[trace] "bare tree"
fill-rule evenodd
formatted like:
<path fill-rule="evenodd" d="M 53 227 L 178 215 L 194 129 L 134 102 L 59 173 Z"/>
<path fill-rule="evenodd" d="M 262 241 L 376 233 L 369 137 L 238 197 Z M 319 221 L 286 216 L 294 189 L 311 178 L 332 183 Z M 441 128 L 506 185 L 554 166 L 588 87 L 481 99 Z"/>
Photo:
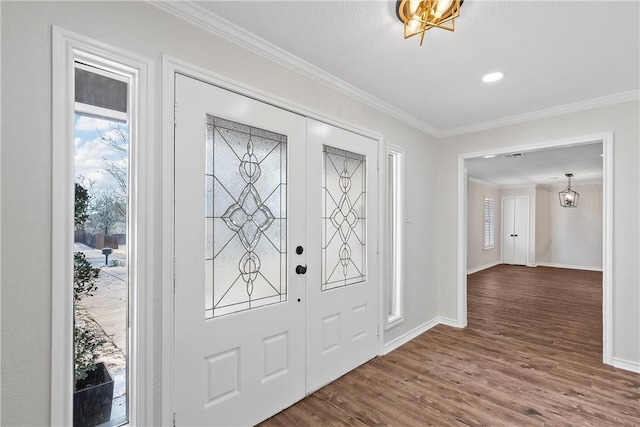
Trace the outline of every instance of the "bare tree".
<path fill-rule="evenodd" d="M 94 197 L 92 205 L 91 222 L 95 229 L 100 231 L 107 235 L 112 231 L 117 224 L 126 224 L 126 205 L 123 205 L 120 195 L 116 189 L 101 189 Z"/>
<path fill-rule="evenodd" d="M 105 171 L 113 178 L 117 185 L 117 191 L 115 195 L 118 199 L 118 206 L 124 210 L 120 214 L 124 219 L 127 214 L 127 194 L 129 179 L 129 134 L 127 126 L 119 123 L 111 123 L 109 131 L 104 133 L 98 131 L 102 143 L 112 148 L 119 156 L 119 158 L 113 159 L 105 159 Z"/>
<path fill-rule="evenodd" d="M 104 158 L 105 162 L 105 171 L 113 178 L 117 185 L 115 191 L 111 191 L 107 194 L 103 194 L 100 204 L 102 208 L 116 209 L 119 221 L 126 222 L 128 195 L 128 164 L 129 142 L 128 130 L 126 126 L 119 123 L 111 123 L 109 131 L 103 133 L 98 131 L 101 142 L 112 148 L 118 156 L 115 158 Z M 102 224 L 107 224 L 103 220 Z"/>

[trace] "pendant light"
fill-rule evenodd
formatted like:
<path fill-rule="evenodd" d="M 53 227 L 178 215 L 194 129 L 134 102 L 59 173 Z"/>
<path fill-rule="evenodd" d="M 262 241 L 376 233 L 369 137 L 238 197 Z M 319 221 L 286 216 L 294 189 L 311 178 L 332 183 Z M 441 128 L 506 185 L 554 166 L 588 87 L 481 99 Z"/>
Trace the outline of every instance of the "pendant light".
<path fill-rule="evenodd" d="M 571 189 L 571 179 L 574 175 L 572 173 L 568 173 L 564 175 L 568 178 L 568 184 L 567 189 L 559 192 L 559 198 L 561 207 L 570 208 L 574 208 L 578 206 L 579 193 Z"/>

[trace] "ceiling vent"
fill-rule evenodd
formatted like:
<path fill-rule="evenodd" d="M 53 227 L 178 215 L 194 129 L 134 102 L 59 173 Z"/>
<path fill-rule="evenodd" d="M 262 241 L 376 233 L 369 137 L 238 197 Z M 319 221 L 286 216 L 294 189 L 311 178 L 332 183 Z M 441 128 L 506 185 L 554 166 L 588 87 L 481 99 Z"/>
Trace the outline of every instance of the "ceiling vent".
<path fill-rule="evenodd" d="M 508 158 L 516 158 L 523 157 L 526 155 L 523 153 L 511 153 L 503 155 L 503 157 Z"/>

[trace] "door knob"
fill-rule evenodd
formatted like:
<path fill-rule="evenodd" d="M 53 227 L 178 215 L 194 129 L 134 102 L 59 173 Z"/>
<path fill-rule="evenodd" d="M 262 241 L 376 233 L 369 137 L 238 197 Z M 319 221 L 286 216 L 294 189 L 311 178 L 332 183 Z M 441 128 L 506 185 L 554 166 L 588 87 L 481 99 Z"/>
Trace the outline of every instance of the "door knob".
<path fill-rule="evenodd" d="M 305 274 L 307 270 L 307 266 L 306 265 L 302 266 L 303 265 L 298 265 L 295 270 L 297 274 Z"/>

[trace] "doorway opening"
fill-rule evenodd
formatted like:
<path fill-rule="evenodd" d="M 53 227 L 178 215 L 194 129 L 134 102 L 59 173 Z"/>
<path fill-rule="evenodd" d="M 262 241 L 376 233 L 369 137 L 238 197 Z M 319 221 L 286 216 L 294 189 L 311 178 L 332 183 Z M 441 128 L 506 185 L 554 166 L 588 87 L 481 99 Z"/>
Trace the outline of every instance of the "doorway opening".
<path fill-rule="evenodd" d="M 468 253 L 473 241 L 483 238 L 474 235 L 470 224 L 469 187 L 476 186 L 486 193 L 482 196 L 506 197 L 525 196 L 530 198 L 529 243 L 526 249 L 528 266 L 546 265 L 553 267 L 565 267 L 587 270 L 602 269 L 603 343 L 603 362 L 612 365 L 612 205 L 613 175 L 612 171 L 613 135 L 609 133 L 564 140 L 459 155 L 458 198 L 458 326 L 463 327 L 467 325 L 467 274 L 504 262 L 504 248 L 494 249 L 493 257 L 486 257 L 484 265 Z M 596 228 L 595 238 L 592 234 L 585 237 L 596 239 L 600 235 L 600 246 L 589 254 L 591 262 L 584 264 L 577 263 L 559 242 L 567 239 L 566 232 L 570 227 L 558 226 L 565 220 L 564 224 L 579 225 L 577 218 L 567 218 L 568 211 L 576 211 L 581 208 L 567 210 L 559 206 L 556 187 L 562 185 L 561 177 L 569 171 L 564 168 L 575 168 L 583 172 L 583 186 L 594 186 L 593 199 L 600 199 L 599 207 L 583 205 L 582 220 L 589 218 L 591 228 Z M 496 176 L 484 175 L 485 179 L 479 179 L 472 175 L 483 176 L 474 166 L 483 161 L 504 162 L 512 161 L 512 152 L 533 158 L 547 158 L 530 170 L 539 172 L 526 174 L 519 165 L 511 164 L 511 176 L 522 180 L 518 182 L 503 183 Z M 589 153 L 594 158 L 586 159 L 575 158 L 563 165 L 558 172 L 552 173 L 545 168 L 572 151 Z M 501 230 L 502 236 L 496 236 L 496 242 L 500 242 L 506 231 Z M 600 173 L 592 171 L 594 165 L 599 165 Z M 540 214 L 536 219 L 536 205 L 538 201 Z M 586 209 L 591 209 L 592 215 L 585 214 Z M 503 219 L 495 219 L 496 224 L 501 224 Z M 555 224 L 552 229 L 544 225 Z M 527 178 L 530 182 L 521 182 Z M 500 207 L 495 212 L 502 212 Z"/>

